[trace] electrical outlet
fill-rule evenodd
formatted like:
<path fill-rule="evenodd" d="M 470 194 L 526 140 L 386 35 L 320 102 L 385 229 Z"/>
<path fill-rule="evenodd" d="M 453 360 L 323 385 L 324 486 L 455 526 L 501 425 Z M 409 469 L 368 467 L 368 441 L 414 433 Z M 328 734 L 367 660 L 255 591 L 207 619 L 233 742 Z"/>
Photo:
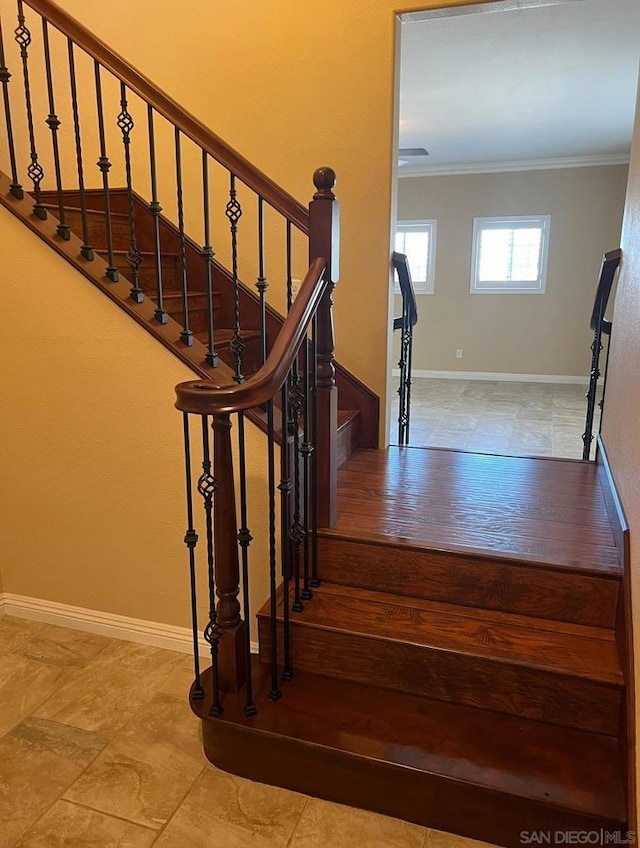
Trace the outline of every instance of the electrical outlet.
<path fill-rule="evenodd" d="M 461 360 L 463 353 L 462 349 L 457 349 L 456 352 L 456 358 Z"/>

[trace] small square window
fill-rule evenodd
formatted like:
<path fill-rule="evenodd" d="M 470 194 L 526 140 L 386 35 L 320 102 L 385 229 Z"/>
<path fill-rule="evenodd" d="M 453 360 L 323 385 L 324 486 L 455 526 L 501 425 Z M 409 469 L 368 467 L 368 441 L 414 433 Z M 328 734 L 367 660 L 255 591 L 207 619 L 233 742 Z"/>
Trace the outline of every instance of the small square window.
<path fill-rule="evenodd" d="M 550 219 L 549 215 L 502 218 L 475 218 L 473 229 L 473 248 L 471 272 L 471 293 L 544 293 L 546 286 L 547 262 Z"/>
<path fill-rule="evenodd" d="M 406 255 L 407 257 L 414 289 L 416 293 L 429 294 L 434 292 L 436 220 L 423 220 L 421 221 L 401 221 L 396 225 L 395 246 L 395 251 Z M 395 290 L 398 294 L 400 290 L 396 281 Z"/>

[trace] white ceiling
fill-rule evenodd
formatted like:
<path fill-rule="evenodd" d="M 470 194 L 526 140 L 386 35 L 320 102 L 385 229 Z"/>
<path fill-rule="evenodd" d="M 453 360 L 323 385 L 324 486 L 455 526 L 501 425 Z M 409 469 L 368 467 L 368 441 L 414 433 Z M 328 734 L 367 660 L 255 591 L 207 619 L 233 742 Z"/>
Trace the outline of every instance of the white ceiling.
<path fill-rule="evenodd" d="M 640 0 L 569 0 L 560 4 L 475 13 L 449 14 L 457 10 L 429 17 L 429 13 L 408 14 L 402 17 L 399 147 L 426 147 L 430 156 L 411 158 L 400 169 L 399 174 L 468 165 L 467 170 L 498 163 L 585 157 L 585 161 L 614 161 L 628 154 L 633 125 L 640 55 Z"/>

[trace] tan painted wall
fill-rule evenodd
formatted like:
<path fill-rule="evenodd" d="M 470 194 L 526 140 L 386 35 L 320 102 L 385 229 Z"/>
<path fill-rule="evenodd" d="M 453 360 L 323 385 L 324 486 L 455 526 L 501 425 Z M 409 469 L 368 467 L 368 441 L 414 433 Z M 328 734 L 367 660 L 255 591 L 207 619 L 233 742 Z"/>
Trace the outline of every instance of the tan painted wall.
<path fill-rule="evenodd" d="M 187 555 L 182 541 L 185 529 L 184 482 L 181 415 L 173 408 L 175 383 L 193 377 L 192 373 L 4 209 L 0 208 L 0 275 L 3 291 L 4 330 L 0 337 L 0 380 L 2 384 L 2 480 L 0 504 L 2 546 L 0 565 L 4 591 L 185 627 L 189 624 Z M 264 490 L 264 436 L 253 428 L 248 434 L 248 472 L 252 489 L 250 525 L 256 539 L 254 605 L 268 596 L 265 568 L 266 494 Z M 196 514 L 202 541 L 202 505 L 196 502 Z M 204 576 L 201 572 L 201 608 L 205 612 Z"/>
<path fill-rule="evenodd" d="M 637 111 L 622 239 L 623 256 L 613 317 L 614 325 L 603 427 L 603 436 L 630 529 L 631 563 L 631 580 L 635 646 L 635 670 L 636 684 L 640 679 L 640 442 L 639 433 L 640 409 L 640 119 Z M 638 772 L 640 775 L 640 751 L 638 751 Z"/>
<path fill-rule="evenodd" d="M 506 173 L 404 178 L 398 180 L 398 219 L 437 219 L 435 294 L 417 296 L 420 321 L 415 332 L 413 362 L 416 370 L 500 372 L 535 374 L 587 375 L 589 367 L 589 320 L 603 252 L 618 247 L 627 176 L 627 166 L 615 166 Z M 544 295 L 473 295 L 469 294 L 473 217 L 551 214 L 547 287 Z M 455 359 L 456 349 L 463 349 L 463 359 Z"/>

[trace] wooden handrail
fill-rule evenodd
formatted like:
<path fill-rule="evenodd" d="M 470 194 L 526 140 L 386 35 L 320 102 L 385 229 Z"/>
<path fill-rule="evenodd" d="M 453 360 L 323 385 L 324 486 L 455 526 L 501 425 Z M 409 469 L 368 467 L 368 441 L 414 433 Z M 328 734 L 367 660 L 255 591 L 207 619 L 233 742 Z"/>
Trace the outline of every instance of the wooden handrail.
<path fill-rule="evenodd" d="M 108 70 L 213 158 L 226 168 L 305 234 L 309 232 L 309 221 L 308 210 L 270 178 L 258 169 L 181 106 L 90 31 L 51 0 L 23 0 L 26 4 L 39 14 Z"/>
<path fill-rule="evenodd" d="M 221 386 L 200 380 L 182 382 L 176 386 L 176 407 L 183 412 L 206 415 L 233 413 L 259 406 L 271 399 L 282 386 L 302 344 L 308 326 L 319 306 L 327 285 L 324 275 L 327 263 L 322 259 L 316 259 L 310 266 L 297 296 L 266 361 L 259 371 L 244 383 Z"/>

